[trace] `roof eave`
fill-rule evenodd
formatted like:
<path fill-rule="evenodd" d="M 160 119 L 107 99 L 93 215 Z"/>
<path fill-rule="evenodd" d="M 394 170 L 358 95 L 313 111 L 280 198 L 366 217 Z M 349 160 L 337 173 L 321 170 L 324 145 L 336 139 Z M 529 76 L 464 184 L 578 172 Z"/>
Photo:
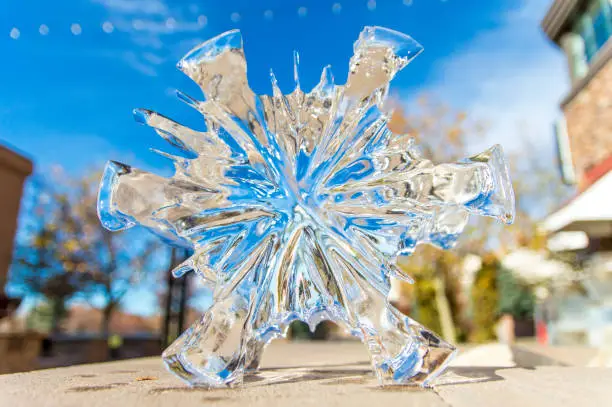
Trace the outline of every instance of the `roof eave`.
<path fill-rule="evenodd" d="M 582 0 L 555 0 L 544 17 L 541 23 L 541 27 L 550 40 L 558 44 L 559 44 L 560 38 L 569 19 L 577 8 L 581 5 Z"/>

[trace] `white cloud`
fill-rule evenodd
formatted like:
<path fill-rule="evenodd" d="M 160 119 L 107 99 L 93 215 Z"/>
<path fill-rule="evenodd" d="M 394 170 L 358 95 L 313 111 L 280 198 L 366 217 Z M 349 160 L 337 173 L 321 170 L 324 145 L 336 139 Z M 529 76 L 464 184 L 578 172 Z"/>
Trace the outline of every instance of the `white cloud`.
<path fill-rule="evenodd" d="M 183 39 L 177 43 L 175 44 L 176 49 L 181 50 L 182 54 L 185 54 L 190 50 L 207 40 L 205 38 L 197 37 L 193 37 L 191 38 L 187 38 Z M 180 55 L 181 58 L 184 55 Z"/>
<path fill-rule="evenodd" d="M 163 48 L 163 41 L 159 37 L 155 36 L 139 36 L 132 39 L 133 43 L 137 46 L 150 49 L 159 50 Z"/>
<path fill-rule="evenodd" d="M 154 65 L 159 65 L 165 62 L 165 59 L 151 52 L 143 52 L 142 55 L 143 59 L 150 63 Z"/>
<path fill-rule="evenodd" d="M 152 36 L 159 39 L 163 35 L 169 35 L 190 32 L 196 32 L 201 30 L 206 25 L 201 23 L 197 19 L 192 21 L 190 20 L 177 19 L 173 17 L 150 19 L 136 18 L 131 20 L 123 17 L 119 17 L 114 20 L 114 25 L 121 31 L 130 33 L 133 39 L 137 39 L 145 37 L 151 38 Z"/>
<path fill-rule="evenodd" d="M 159 15 L 166 15 L 168 12 L 168 7 L 162 0 L 93 0 L 94 2 L 102 5 L 110 11 L 125 14 L 136 14 Z"/>
<path fill-rule="evenodd" d="M 154 66 L 156 64 L 152 64 L 145 59 L 144 55 L 137 53 L 133 51 L 125 51 L 122 56 L 124 61 L 131 67 L 137 71 L 147 76 L 153 77 L 158 76 L 157 71 Z"/>
<path fill-rule="evenodd" d="M 170 8 L 166 2 L 161 0 L 92 0 L 102 5 L 106 8 L 116 27 L 122 31 L 137 34 L 144 31 L 147 35 L 170 34 L 185 32 L 191 32 L 201 30 L 204 24 L 193 16 L 184 16 L 184 10 L 181 8 Z M 193 9 L 192 4 L 189 9 Z"/>
<path fill-rule="evenodd" d="M 168 0 L 91 0 L 94 2 L 104 6 L 108 13 L 109 23 L 117 30 L 128 34 L 133 45 L 129 50 L 125 50 L 122 55 L 123 59 L 130 67 L 147 76 L 157 76 L 157 67 L 166 60 L 158 55 L 164 49 L 164 44 L 174 40 L 170 37 L 175 34 L 186 33 L 193 33 L 201 30 L 205 27 L 207 22 L 205 16 L 193 16 L 194 11 L 200 11 L 196 4 L 192 4 L 185 8 L 176 6 Z"/>
<path fill-rule="evenodd" d="M 501 16 L 497 28 L 478 34 L 470 43 L 445 59 L 441 60 L 433 75 L 434 79 L 426 91 L 466 111 L 473 119 L 486 121 L 487 125 L 487 138 L 473 147 L 476 151 L 494 143 L 500 143 L 508 149 L 520 148 L 521 138 L 526 137 L 539 149 L 552 154 L 552 124 L 559 115 L 559 102 L 569 89 L 568 76 L 562 52 L 549 43 L 540 30 L 539 23 L 550 3 L 546 0 L 531 0 Z"/>

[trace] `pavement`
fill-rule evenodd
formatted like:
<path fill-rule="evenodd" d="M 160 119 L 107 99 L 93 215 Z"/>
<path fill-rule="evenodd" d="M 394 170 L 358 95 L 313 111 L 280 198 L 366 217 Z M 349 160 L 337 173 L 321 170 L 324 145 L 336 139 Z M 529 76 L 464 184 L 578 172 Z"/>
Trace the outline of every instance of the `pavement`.
<path fill-rule="evenodd" d="M 0 407 L 43 406 L 55 407 L 142 406 L 151 407 L 190 406 L 336 406 L 367 407 L 392 405 L 428 407 L 583 406 L 612 406 L 612 369 L 587 367 L 589 355 L 569 357 L 570 349 L 556 352 L 566 356 L 555 358 L 536 346 L 492 344 L 466 348 L 455 360 L 446 373 L 439 378 L 432 389 L 404 386 L 379 387 L 369 368 L 368 357 L 362 344 L 357 342 L 285 342 L 277 341 L 267 349 L 263 359 L 261 373 L 247 381 L 242 388 L 208 390 L 188 387 L 166 371 L 158 357 L 51 369 L 0 376 Z"/>

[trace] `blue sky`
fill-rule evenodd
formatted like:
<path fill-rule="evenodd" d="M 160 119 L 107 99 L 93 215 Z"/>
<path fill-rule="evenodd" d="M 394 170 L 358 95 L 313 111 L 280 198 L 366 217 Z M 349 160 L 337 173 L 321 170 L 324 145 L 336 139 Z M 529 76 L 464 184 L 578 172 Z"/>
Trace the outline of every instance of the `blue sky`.
<path fill-rule="evenodd" d="M 164 143 L 154 132 L 133 122 L 131 111 L 137 107 L 149 108 L 196 127 L 202 127 L 198 114 L 177 100 L 172 91 L 177 88 L 197 98 L 200 91 L 174 67 L 179 58 L 200 42 L 235 27 L 243 33 L 250 85 L 257 93 L 270 93 L 269 70 L 273 68 L 282 90 L 289 91 L 293 88 L 292 50 L 300 51 L 301 86 L 307 90 L 318 81 L 322 67 L 331 63 L 337 82 L 344 82 L 353 43 L 364 25 L 380 25 L 407 33 L 423 44 L 425 52 L 395 78 L 391 88 L 406 104 L 424 92 L 491 124 L 486 137 L 471 148 L 475 153 L 493 143 L 500 143 L 509 150 L 520 148 L 520 137 L 529 137 L 554 165 L 551 124 L 558 115 L 558 102 L 569 88 L 563 55 L 542 34 L 538 24 L 552 0 L 261 0 L 256 2 L 244 0 L 68 0 L 52 2 L 44 0 L 5 0 L 0 8 L 0 56 L 0 143 L 12 146 L 32 158 L 39 172 L 56 163 L 71 171 L 101 168 L 106 159 L 116 159 L 150 171 L 168 172 L 167 163 L 147 150 L 151 147 L 164 149 Z"/>
<path fill-rule="evenodd" d="M 426 51 L 393 82 L 392 89 L 407 102 L 424 91 L 492 124 L 487 139 L 474 150 L 498 141 L 510 148 L 516 145 L 516 128 L 527 128 L 543 147 L 552 147 L 550 125 L 556 114 L 558 102 L 568 86 L 562 54 L 545 39 L 539 28 L 539 22 L 550 0 L 411 0 L 316 0 L 207 1 L 181 0 L 68 0 L 60 2 L 6 0 L 0 15 L 0 53 L 5 61 L 0 67 L 0 142 L 10 144 L 32 157 L 40 169 L 57 162 L 70 170 L 100 167 L 107 158 L 124 160 L 148 169 L 162 168 L 163 160 L 148 152 L 148 147 L 163 147 L 163 142 L 151 131 L 133 122 L 131 110 L 136 107 L 147 107 L 196 126 L 201 125 L 196 113 L 175 99 L 172 90 L 178 88 L 198 98 L 199 90 L 175 68 L 176 61 L 197 43 L 232 28 L 240 28 L 244 36 L 251 85 L 258 93 L 270 93 L 269 68 L 274 70 L 284 91 L 292 88 L 292 50 L 297 49 L 301 55 L 302 85 L 307 88 L 315 84 L 324 65 L 331 64 L 337 81 L 344 82 L 353 42 L 364 25 L 381 25 L 408 33 L 424 45 Z"/>

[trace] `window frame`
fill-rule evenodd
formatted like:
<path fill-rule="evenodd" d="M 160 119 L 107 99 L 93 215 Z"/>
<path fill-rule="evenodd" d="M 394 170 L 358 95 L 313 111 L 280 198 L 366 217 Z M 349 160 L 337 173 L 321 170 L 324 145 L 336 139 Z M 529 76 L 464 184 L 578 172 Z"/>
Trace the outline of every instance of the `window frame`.
<path fill-rule="evenodd" d="M 578 16 L 576 16 L 573 23 L 571 24 L 572 32 L 580 36 L 584 42 L 584 55 L 585 59 L 589 65 L 612 36 L 612 0 L 591 0 Z M 598 23 L 602 25 L 596 29 L 596 21 L 601 18 L 604 20 Z M 603 34 L 604 39 L 600 38 Z"/>

